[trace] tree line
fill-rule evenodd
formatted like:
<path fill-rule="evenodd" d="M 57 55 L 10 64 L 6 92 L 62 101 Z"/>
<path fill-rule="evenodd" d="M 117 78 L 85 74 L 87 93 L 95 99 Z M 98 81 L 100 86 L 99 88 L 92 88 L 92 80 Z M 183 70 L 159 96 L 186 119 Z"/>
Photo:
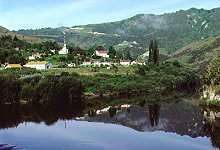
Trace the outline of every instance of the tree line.
<path fill-rule="evenodd" d="M 81 82 L 77 77 L 67 74 L 64 73 L 60 75 L 52 75 L 44 76 L 38 75 L 28 76 L 20 79 L 15 76 L 11 74 L 2 74 L 1 72 L 0 77 L 0 104 L 11 103 L 20 103 L 22 100 L 30 103 L 47 104 L 54 104 L 58 105 L 67 104 L 81 105 L 82 103 L 82 97 L 84 88 Z"/>

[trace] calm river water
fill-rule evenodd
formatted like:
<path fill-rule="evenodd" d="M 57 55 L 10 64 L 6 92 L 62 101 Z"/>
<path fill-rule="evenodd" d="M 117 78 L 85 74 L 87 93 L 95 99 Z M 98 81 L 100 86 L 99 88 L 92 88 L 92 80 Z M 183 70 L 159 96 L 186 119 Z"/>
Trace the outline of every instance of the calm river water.
<path fill-rule="evenodd" d="M 145 107 L 124 105 L 111 116 L 107 108 L 100 111 L 92 117 L 85 115 L 80 111 L 73 110 L 70 108 L 47 108 L 36 106 L 37 107 L 15 106 L 8 105 L 0 106 L 0 144 L 15 145 L 17 149 L 34 150 L 210 150 L 219 149 L 220 145 L 220 126 L 217 121 L 208 121 L 204 116 L 204 109 L 184 102 L 179 102 L 175 103 L 151 104 L 143 106 Z"/>

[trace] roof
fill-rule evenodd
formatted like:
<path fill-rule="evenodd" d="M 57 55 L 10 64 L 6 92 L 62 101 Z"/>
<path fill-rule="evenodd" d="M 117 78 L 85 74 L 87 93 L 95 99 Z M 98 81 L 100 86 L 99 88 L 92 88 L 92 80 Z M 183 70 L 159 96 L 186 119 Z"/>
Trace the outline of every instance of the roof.
<path fill-rule="evenodd" d="M 23 67 L 19 64 L 8 64 L 7 67 L 16 68 L 21 68 Z"/>
<path fill-rule="evenodd" d="M 40 64 L 38 65 L 48 64 L 48 62 L 46 61 L 31 61 L 26 64 L 27 65 L 33 65 Z"/>
<path fill-rule="evenodd" d="M 99 51 L 97 49 L 97 52 L 102 53 L 108 53 L 108 51 L 107 50 L 103 50 Z"/>

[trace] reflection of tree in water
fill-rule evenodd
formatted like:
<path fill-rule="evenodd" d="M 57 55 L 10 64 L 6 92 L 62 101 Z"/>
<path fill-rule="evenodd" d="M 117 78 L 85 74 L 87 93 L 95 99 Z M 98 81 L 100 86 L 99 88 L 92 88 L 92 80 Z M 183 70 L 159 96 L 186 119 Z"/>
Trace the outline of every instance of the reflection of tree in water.
<path fill-rule="evenodd" d="M 158 104 L 154 104 L 152 105 L 148 105 L 149 111 L 149 119 L 151 123 L 151 125 L 152 127 L 157 126 L 159 122 L 160 112 L 160 107 L 162 107 Z"/>
<path fill-rule="evenodd" d="M 0 105 L 0 129 L 3 128 L 16 127 L 20 124 L 18 123 L 22 123 L 22 121 L 20 111 L 20 106 L 18 105 Z"/>
<path fill-rule="evenodd" d="M 82 108 L 71 105 L 66 105 L 55 107 L 52 105 L 19 105 L 0 105 L 0 129 L 11 128 L 17 127 L 20 123 L 27 122 L 33 122 L 37 123 L 44 122 L 48 125 L 51 125 L 55 123 L 59 120 L 65 120 L 72 119 L 77 116 L 81 115 L 82 109 Z"/>
<path fill-rule="evenodd" d="M 204 132 L 205 130 L 206 135 L 211 137 L 212 145 L 215 147 L 220 149 L 220 121 L 217 126 L 216 122 L 205 121 L 204 128 Z"/>

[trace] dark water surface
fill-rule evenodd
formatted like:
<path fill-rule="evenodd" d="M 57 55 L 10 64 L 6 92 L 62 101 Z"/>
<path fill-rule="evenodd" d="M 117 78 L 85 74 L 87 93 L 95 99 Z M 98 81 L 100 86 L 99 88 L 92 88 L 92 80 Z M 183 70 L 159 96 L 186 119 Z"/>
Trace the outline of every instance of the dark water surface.
<path fill-rule="evenodd" d="M 178 102 L 180 103 L 162 104 L 157 104 L 145 105 L 144 107 L 132 106 L 118 110 L 116 114 L 109 115 L 109 112 L 101 111 L 97 115 L 92 117 L 84 116 L 81 110 L 74 110 L 70 107 L 60 108 L 48 108 L 41 106 L 16 106 L 6 105 L 0 107 L 0 144 L 6 144 L 15 145 L 20 148 L 28 150 L 112 150 L 208 150 L 219 149 L 220 145 L 220 125 L 214 121 L 209 121 L 203 117 L 204 110 L 200 108 L 184 102 Z"/>

